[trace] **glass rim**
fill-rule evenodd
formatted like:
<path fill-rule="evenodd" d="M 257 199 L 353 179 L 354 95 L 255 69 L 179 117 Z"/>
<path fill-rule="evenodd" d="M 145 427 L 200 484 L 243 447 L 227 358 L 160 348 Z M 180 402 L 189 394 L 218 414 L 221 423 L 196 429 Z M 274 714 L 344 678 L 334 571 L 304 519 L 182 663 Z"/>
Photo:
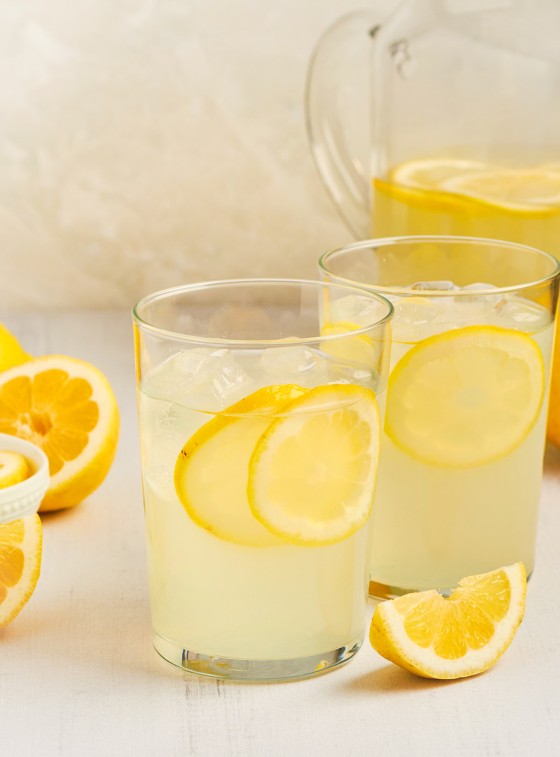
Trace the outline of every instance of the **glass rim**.
<path fill-rule="evenodd" d="M 161 338 L 200 345 L 226 347 L 224 346 L 259 348 L 313 344 L 319 341 L 329 343 L 336 342 L 350 336 L 359 336 L 388 323 L 393 318 L 394 308 L 391 302 L 382 294 L 355 283 L 342 283 L 308 279 L 263 277 L 256 278 L 222 279 L 197 282 L 161 289 L 146 295 L 136 302 L 131 311 L 133 321 L 138 328 Z M 335 334 L 306 337 L 294 337 L 287 341 L 283 339 L 240 339 L 196 336 L 155 326 L 140 315 L 140 310 L 151 303 L 170 298 L 184 293 L 240 286 L 261 287 L 270 286 L 304 287 L 311 286 L 319 290 L 338 289 L 361 295 L 378 302 L 387 310 L 381 318 L 355 329 L 349 329 Z"/>
<path fill-rule="evenodd" d="M 318 264 L 320 271 L 327 275 L 332 283 L 370 288 L 382 295 L 441 297 L 473 297 L 473 290 L 413 289 L 409 286 L 392 286 L 356 281 L 331 271 L 326 266 L 327 260 L 339 253 L 376 247 L 387 247 L 422 242 L 427 243 L 470 244 L 474 247 L 491 246 L 498 248 L 508 248 L 536 253 L 540 256 L 549 260 L 553 268 L 549 275 L 519 284 L 504 286 L 495 286 L 476 290 L 476 296 L 516 293 L 538 286 L 549 284 L 560 278 L 560 262 L 548 252 L 532 246 L 500 239 L 466 236 L 444 235 L 404 235 L 400 236 L 373 238 L 345 244 L 328 250 L 319 257 Z"/>

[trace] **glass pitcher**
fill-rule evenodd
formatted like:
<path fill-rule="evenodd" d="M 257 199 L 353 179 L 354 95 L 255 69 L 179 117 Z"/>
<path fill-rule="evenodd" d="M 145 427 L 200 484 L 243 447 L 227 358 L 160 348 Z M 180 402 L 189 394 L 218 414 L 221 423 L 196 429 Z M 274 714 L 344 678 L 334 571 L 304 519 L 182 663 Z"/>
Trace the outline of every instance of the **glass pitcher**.
<path fill-rule="evenodd" d="M 560 257 L 560 50 L 557 40 L 560 24 L 559 0 L 408 0 L 401 2 L 388 20 L 381 24 L 373 11 L 354 13 L 337 21 L 321 39 L 310 64 L 307 92 L 307 115 L 310 143 L 321 177 L 344 220 L 357 238 L 410 234 L 451 234 L 498 238 L 533 245 Z"/>

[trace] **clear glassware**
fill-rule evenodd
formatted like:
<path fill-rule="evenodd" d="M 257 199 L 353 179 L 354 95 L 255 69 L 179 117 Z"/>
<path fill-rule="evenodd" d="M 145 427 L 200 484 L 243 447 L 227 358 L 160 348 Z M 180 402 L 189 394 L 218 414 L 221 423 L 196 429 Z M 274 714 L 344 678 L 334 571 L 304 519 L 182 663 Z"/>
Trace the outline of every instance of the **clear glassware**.
<path fill-rule="evenodd" d="M 529 576 L 533 572 L 549 389 L 551 355 L 560 276 L 558 261 L 540 250 L 511 243 L 472 238 L 424 236 L 368 240 L 329 251 L 319 260 L 323 277 L 332 283 L 365 285 L 391 299 L 394 308 L 392 352 L 381 459 L 372 526 L 372 560 L 370 593 L 383 599 L 416 590 L 453 588 L 462 577 L 482 573 L 522 560 Z"/>
<path fill-rule="evenodd" d="M 189 671 L 222 678 L 256 680 L 276 680 L 313 675 L 349 660 L 360 647 L 364 633 L 369 569 L 369 528 L 389 360 L 391 304 L 379 295 L 343 285 L 292 280 L 259 279 L 202 283 L 163 291 L 144 297 L 133 310 L 137 371 L 141 450 L 154 647 L 163 658 Z"/>

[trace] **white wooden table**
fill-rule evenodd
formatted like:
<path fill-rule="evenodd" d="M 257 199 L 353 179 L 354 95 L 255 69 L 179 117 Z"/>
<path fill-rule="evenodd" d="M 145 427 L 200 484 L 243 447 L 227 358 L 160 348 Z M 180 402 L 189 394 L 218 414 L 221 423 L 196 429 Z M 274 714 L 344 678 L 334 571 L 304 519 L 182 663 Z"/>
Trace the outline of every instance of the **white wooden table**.
<path fill-rule="evenodd" d="M 106 373 L 113 385 L 121 408 L 122 430 L 117 459 L 104 485 L 77 509 L 44 517 L 44 549 L 42 574 L 34 596 L 13 624 L 0 632 L 0 753 L 1 757 L 180 756 L 215 757 L 233 755 L 242 757 L 395 755 L 552 756 L 560 754 L 560 451 L 548 449 L 542 501 L 537 568 L 530 584 L 526 617 L 509 651 L 493 669 L 478 677 L 457 682 L 432 682 L 414 677 L 381 659 L 366 644 L 349 666 L 315 679 L 291 683 L 262 685 L 225 683 L 184 673 L 161 660 L 151 647 L 144 542 L 130 315 L 121 311 L 0 317 L 33 354 L 62 352 L 92 361 Z"/>

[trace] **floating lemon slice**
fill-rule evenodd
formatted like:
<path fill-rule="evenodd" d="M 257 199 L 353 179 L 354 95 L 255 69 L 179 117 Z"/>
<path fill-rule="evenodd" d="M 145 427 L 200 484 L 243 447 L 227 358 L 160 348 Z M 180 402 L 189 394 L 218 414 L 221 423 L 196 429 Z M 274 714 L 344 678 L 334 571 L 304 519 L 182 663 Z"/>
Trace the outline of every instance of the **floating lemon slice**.
<path fill-rule="evenodd" d="M 24 518 L 4 524 L 0 524 L 0 627 L 5 626 L 14 619 L 28 601 L 34 590 L 38 580 L 40 571 L 42 542 L 42 528 L 39 516 L 35 514 Z"/>
<path fill-rule="evenodd" d="M 469 176 L 488 171 L 488 166 L 484 163 L 466 159 L 440 158 L 428 159 L 429 158 L 409 161 L 395 166 L 391 172 L 389 178 L 392 182 L 419 189 L 440 189 L 445 182 L 456 177 Z"/>
<path fill-rule="evenodd" d="M 29 465 L 25 457 L 19 453 L 5 450 L 0 450 L 0 489 L 8 487 L 25 480 L 30 474 L 30 470 Z"/>
<path fill-rule="evenodd" d="M 526 573 L 522 562 L 487 573 L 462 579 L 448 599 L 433 590 L 409 594 L 377 605 L 372 619 L 370 631 L 370 643 L 377 652 L 390 661 L 420 676 L 441 679 L 462 678 L 480 673 L 494 665 L 509 646 L 524 615 L 526 592 Z"/>
<path fill-rule="evenodd" d="M 505 208 L 525 213 L 540 212 L 556 208 L 560 203 L 560 172 L 538 169 L 496 170 L 479 173 L 470 173 L 450 178 L 440 184 L 440 190 L 466 195 L 478 200 Z"/>
<path fill-rule="evenodd" d="M 351 362 L 362 365 L 372 370 L 376 369 L 382 345 L 381 340 L 375 340 L 368 334 L 352 334 L 351 332 L 364 328 L 354 323 L 345 321 L 325 322 L 321 327 L 321 336 L 326 336 L 348 334 L 345 338 L 329 341 L 324 341 L 321 346 L 323 351 L 344 362 Z"/>
<path fill-rule="evenodd" d="M 520 445 L 535 424 L 543 401 L 545 381 L 544 362 L 539 348 L 530 336 L 514 330 L 491 326 L 471 326 L 442 333 L 419 342 L 397 363 L 390 377 L 385 428 L 389 437 L 401 449 L 422 462 L 445 466 L 467 467 L 491 462 L 504 456 Z"/>
<path fill-rule="evenodd" d="M 351 535 L 364 524 L 371 510 L 378 461 L 380 425 L 377 402 L 373 391 L 357 385 L 332 384 L 313 388 L 284 408 L 284 414 L 272 422 L 258 441 L 250 461 L 248 491 L 250 506 L 254 515 L 269 531 L 294 544 L 307 545 L 321 545 L 337 542 Z"/>
<path fill-rule="evenodd" d="M 305 390 L 296 385 L 275 385 L 262 388 L 225 410 L 196 431 L 183 447 L 176 462 L 174 477 L 176 492 L 187 513 L 196 524 L 217 536 L 228 541 L 249 546 L 268 546 L 281 543 L 279 539 L 271 533 L 252 515 L 247 497 L 247 489 L 249 461 L 259 438 L 268 427 L 273 417 L 284 409 L 289 401 L 303 394 Z"/>

